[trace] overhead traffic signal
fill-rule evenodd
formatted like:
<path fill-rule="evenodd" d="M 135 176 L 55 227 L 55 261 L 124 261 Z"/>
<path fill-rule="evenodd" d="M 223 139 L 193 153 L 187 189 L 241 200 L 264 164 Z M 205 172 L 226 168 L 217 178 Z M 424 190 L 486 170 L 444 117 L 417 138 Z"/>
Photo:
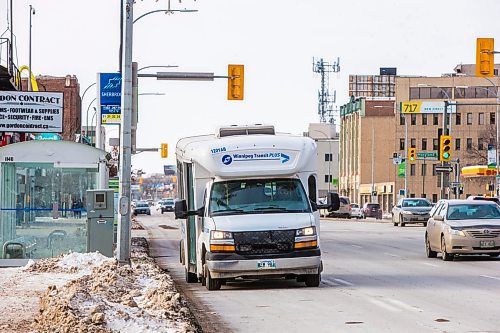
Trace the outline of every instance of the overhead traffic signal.
<path fill-rule="evenodd" d="M 494 38 L 477 38 L 476 53 L 476 76 L 485 77 L 494 77 Z"/>
<path fill-rule="evenodd" d="M 416 163 L 417 158 L 416 154 L 416 148 L 412 147 L 408 149 L 408 159 L 409 163 Z"/>
<path fill-rule="evenodd" d="M 166 143 L 162 143 L 161 146 L 161 157 L 163 158 L 167 158 L 168 156 L 168 144 Z"/>
<path fill-rule="evenodd" d="M 444 161 L 446 162 L 451 161 L 451 147 L 452 137 L 448 135 L 441 135 L 440 140 L 439 159 L 440 161 Z"/>
<path fill-rule="evenodd" d="M 244 100 L 244 65 L 228 65 L 228 87 L 227 100 Z"/>

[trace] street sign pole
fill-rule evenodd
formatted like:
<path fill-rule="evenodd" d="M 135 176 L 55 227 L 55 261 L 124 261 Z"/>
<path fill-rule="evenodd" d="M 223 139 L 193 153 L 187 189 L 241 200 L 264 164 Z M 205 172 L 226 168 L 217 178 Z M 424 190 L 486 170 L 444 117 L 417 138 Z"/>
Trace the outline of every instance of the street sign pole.
<path fill-rule="evenodd" d="M 122 81 L 121 104 L 120 148 L 119 193 L 119 216 L 117 246 L 117 258 L 120 263 L 130 263 L 131 229 L 130 213 L 131 157 L 131 127 L 132 105 L 132 66 L 133 6 L 134 0 L 125 0 L 123 3 L 123 33 L 122 40 L 123 44 L 122 53 L 123 58 L 122 65 Z"/>
<path fill-rule="evenodd" d="M 447 116 L 447 111 L 449 103 L 447 99 L 445 102 L 444 100 L 443 117 L 443 134 L 441 135 L 449 135 L 448 129 Z M 441 175 L 441 199 L 443 199 L 447 198 L 446 196 L 445 185 L 448 184 L 449 180 L 449 173 L 443 172 Z M 441 166 L 445 167 L 446 163 L 446 162 L 442 161 Z"/>

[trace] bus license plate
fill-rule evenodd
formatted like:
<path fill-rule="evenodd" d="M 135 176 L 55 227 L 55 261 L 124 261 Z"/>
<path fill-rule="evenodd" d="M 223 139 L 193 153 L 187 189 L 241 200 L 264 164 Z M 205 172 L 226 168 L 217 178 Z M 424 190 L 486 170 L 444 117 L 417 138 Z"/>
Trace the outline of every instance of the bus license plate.
<path fill-rule="evenodd" d="M 495 242 L 491 240 L 489 241 L 480 241 L 480 247 L 483 248 L 488 248 L 495 247 Z"/>
<path fill-rule="evenodd" d="M 257 262 L 257 268 L 260 269 L 274 269 L 276 268 L 276 264 L 275 260 L 261 260 Z"/>

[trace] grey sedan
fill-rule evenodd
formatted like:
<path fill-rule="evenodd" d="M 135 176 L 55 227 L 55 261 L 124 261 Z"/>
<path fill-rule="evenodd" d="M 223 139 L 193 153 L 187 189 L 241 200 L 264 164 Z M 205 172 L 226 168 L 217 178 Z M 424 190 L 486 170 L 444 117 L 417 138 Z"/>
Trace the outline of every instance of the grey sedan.
<path fill-rule="evenodd" d="M 392 210 L 392 219 L 394 226 L 400 225 L 402 227 L 409 223 L 422 223 L 425 227 L 427 224 L 427 222 L 430 216 L 430 212 L 433 207 L 432 203 L 425 198 L 402 198 L 398 203 Z"/>

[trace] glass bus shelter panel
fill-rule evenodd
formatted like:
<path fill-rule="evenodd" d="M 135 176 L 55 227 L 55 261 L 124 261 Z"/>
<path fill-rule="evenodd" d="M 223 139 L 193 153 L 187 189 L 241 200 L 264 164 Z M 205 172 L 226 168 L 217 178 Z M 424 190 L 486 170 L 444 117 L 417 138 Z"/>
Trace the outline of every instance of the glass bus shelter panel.
<path fill-rule="evenodd" d="M 74 168 L 54 168 L 52 164 L 16 163 L 2 163 L 0 171 L 0 217 L 0 258 L 6 259 L 33 258 L 44 258 L 56 256 L 70 251 L 75 252 L 86 252 L 87 248 L 86 229 L 86 189 L 97 189 L 98 169 Z"/>

